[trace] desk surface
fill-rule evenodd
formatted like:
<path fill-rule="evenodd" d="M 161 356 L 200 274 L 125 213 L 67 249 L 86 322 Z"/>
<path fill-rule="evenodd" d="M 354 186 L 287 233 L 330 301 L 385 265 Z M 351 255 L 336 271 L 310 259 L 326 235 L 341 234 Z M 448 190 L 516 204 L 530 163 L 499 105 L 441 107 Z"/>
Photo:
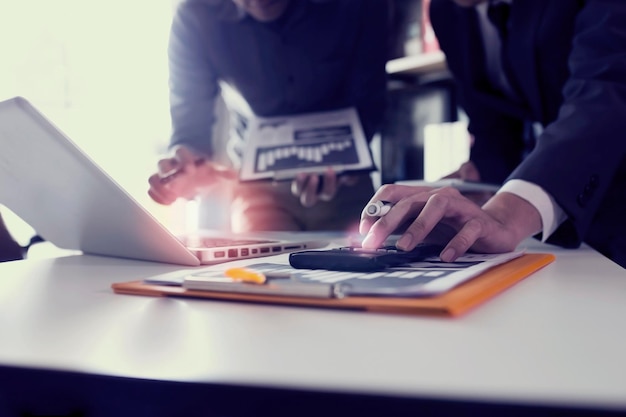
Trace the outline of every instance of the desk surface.
<path fill-rule="evenodd" d="M 570 251 L 529 242 L 529 250 L 555 252 L 557 261 L 463 317 L 455 319 L 406 316 L 181 299 L 163 299 L 113 294 L 110 284 L 181 269 L 175 266 L 99 257 L 75 255 L 0 264 L 0 365 L 75 371 L 106 375 L 174 381 L 183 381 L 429 398 L 574 406 L 626 410 L 626 331 L 626 272 L 589 248 Z"/>

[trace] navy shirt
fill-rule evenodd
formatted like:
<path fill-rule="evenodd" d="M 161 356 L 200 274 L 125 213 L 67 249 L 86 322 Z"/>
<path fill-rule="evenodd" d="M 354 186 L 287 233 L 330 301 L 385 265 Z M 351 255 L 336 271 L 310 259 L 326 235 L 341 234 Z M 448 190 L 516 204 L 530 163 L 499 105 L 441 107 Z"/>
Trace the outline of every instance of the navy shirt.
<path fill-rule="evenodd" d="M 169 49 L 170 77 L 170 101 L 173 131 L 170 145 L 183 144 L 212 155 L 211 140 L 215 101 L 220 91 L 219 83 L 224 82 L 241 93 L 256 116 L 267 117 L 330 110 L 356 106 L 368 139 L 374 134 L 383 118 L 386 92 L 386 75 L 385 71 L 388 21 L 387 0 L 293 0 L 283 16 L 274 22 L 262 23 L 243 13 L 223 13 L 231 6 L 230 12 L 236 11 L 229 0 L 219 7 L 206 0 L 185 0 L 179 6 L 172 25 Z"/>

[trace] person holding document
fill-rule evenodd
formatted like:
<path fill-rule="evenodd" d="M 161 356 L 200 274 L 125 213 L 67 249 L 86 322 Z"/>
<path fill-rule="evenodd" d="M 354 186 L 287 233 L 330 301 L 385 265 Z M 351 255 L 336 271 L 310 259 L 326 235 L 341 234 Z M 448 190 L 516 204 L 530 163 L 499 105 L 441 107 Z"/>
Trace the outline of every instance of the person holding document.
<path fill-rule="evenodd" d="M 410 249 L 428 237 L 447 244 L 440 256 L 445 261 L 452 261 L 468 250 L 493 253 L 513 250 L 523 239 L 538 234 L 549 243 L 574 248 L 585 242 L 620 265 L 626 267 L 626 33 L 626 3 L 622 0 L 432 0 L 431 21 L 452 73 L 459 87 L 462 104 L 469 117 L 469 129 L 475 142 L 471 150 L 471 167 L 478 180 L 505 184 L 481 207 L 451 188 L 410 187 L 397 185 L 383 186 L 370 202 L 382 200 L 392 205 L 385 216 L 378 218 L 362 214 L 361 232 L 366 235 L 362 246 L 375 247 L 399 227 L 403 234 L 397 244 L 400 249 Z"/>
<path fill-rule="evenodd" d="M 237 172 L 216 162 L 212 133 L 216 100 L 224 84 L 234 90 L 244 99 L 256 116 L 267 117 L 304 114 L 352 107 L 357 110 L 367 140 L 371 139 L 382 121 L 385 105 L 388 14 L 386 0 L 184 0 L 179 6 L 172 24 L 169 51 L 170 75 L 170 102 L 173 130 L 171 141 L 172 156 L 159 161 L 159 171 L 151 176 L 149 193 L 158 203 L 169 204 L 179 198 L 192 198 L 223 179 L 234 180 Z M 374 191 L 369 173 L 339 176 L 331 170 L 313 174 L 300 174 L 291 182 L 258 181 L 253 183 L 234 183 L 231 207 L 231 230 L 238 232 L 265 230 L 344 230 L 357 227 L 355 220 L 362 207 Z"/>

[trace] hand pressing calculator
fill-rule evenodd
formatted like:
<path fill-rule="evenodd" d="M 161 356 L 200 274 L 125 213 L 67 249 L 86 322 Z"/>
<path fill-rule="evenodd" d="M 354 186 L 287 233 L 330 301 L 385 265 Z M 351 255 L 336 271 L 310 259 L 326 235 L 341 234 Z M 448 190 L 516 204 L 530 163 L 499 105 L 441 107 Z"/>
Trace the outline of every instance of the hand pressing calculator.
<path fill-rule="evenodd" d="M 419 261 L 434 256 L 438 256 L 443 249 L 442 245 L 426 243 L 420 243 L 412 251 L 402 251 L 393 246 L 385 246 L 381 248 L 372 250 L 354 246 L 350 246 L 324 250 L 312 250 L 293 252 L 288 256 L 291 267 L 299 269 L 321 269 L 341 271 L 351 271 L 362 272 L 377 271 L 392 267 Z"/>

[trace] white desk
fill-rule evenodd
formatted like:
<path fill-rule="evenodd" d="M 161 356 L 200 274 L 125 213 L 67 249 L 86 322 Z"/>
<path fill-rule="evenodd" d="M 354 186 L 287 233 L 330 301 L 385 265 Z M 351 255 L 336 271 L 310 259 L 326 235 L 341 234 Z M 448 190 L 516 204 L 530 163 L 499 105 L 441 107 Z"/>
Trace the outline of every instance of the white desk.
<path fill-rule="evenodd" d="M 557 253 L 557 261 L 461 318 L 447 319 L 179 299 L 163 299 L 113 294 L 110 284 L 179 269 L 174 266 L 90 256 L 71 256 L 0 264 L 0 366 L 71 371 L 91 374 L 172 381 L 298 389 L 327 392 L 385 395 L 418 398 L 590 408 L 626 411 L 626 271 L 589 249 L 567 251 L 531 242 L 531 250 Z"/>

